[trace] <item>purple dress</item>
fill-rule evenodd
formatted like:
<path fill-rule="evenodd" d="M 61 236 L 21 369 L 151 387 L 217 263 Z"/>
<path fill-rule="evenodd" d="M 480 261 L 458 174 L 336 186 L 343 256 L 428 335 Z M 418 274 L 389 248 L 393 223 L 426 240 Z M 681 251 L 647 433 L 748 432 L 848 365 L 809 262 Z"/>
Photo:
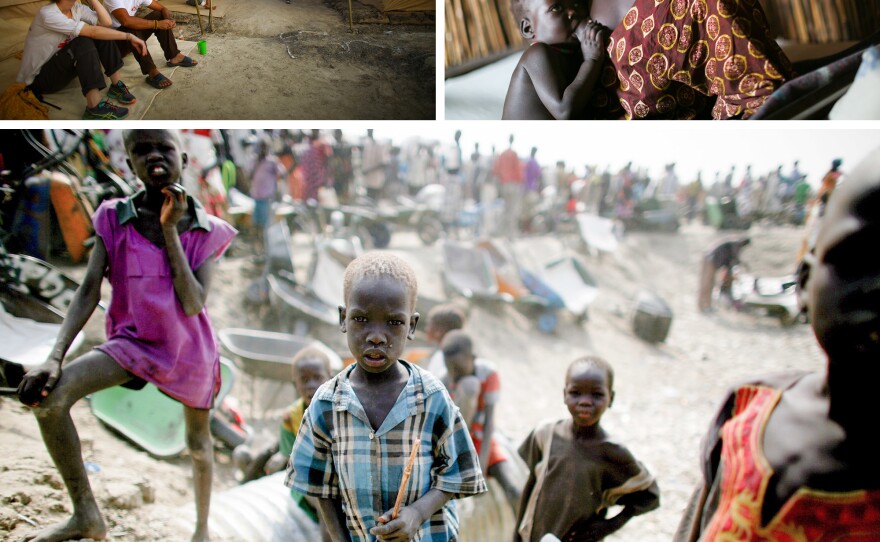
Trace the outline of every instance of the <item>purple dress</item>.
<path fill-rule="evenodd" d="M 220 383 L 219 350 L 206 308 L 196 315 L 187 316 L 175 294 L 170 265 L 164 248 L 156 246 L 138 232 L 131 221 L 134 207 L 131 199 L 104 201 L 92 217 L 95 230 L 106 246 L 108 257 L 107 276 L 112 287 L 111 301 L 106 316 L 106 342 L 97 347 L 134 375 L 157 386 L 162 392 L 190 407 L 206 409 L 211 408 Z M 192 269 L 197 270 L 208 258 L 221 256 L 237 232 L 227 222 L 208 214 L 196 203 L 195 219 L 191 228 L 179 235 L 185 255 Z"/>

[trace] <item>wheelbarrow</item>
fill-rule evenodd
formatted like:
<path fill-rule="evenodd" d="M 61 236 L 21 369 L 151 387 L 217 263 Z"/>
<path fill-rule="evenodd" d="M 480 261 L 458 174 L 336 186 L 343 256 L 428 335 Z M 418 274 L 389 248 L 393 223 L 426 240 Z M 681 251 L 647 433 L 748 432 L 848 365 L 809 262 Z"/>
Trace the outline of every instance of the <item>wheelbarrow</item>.
<path fill-rule="evenodd" d="M 271 271 L 267 278 L 270 292 L 270 300 L 281 320 L 288 322 L 290 328 L 300 335 L 304 335 L 312 322 L 332 326 L 338 325 L 338 306 L 343 304 L 343 279 L 346 267 L 354 258 L 363 252 L 357 240 L 338 238 L 334 239 L 320 239 L 316 241 L 313 260 L 309 270 L 306 284 L 298 283 L 294 274 L 284 269 L 278 269 Z"/>
<path fill-rule="evenodd" d="M 133 390 L 119 385 L 93 393 L 89 397 L 91 411 L 100 421 L 157 458 L 169 458 L 179 456 L 186 447 L 184 413 L 182 404 L 166 395 L 153 385 L 148 383 L 143 389 Z M 229 359 L 220 357 L 221 386 L 215 401 L 215 405 L 219 405 L 233 387 L 235 380 L 235 367 Z M 211 425 L 212 434 L 231 448 L 244 441 L 245 435 L 230 434 L 230 430 L 224 428 L 228 426 L 212 414 Z"/>
<path fill-rule="evenodd" d="M 330 360 L 332 373 L 336 374 L 343 366 L 341 357 L 322 342 L 309 337 L 276 332 L 239 328 L 224 328 L 217 333 L 222 346 L 232 357 L 238 368 L 250 377 L 250 410 L 253 417 L 255 407 L 257 378 L 268 381 L 274 389 L 264 401 L 263 413 L 274 406 L 284 406 L 275 404 L 284 388 L 291 390 L 293 377 L 292 362 L 294 355 L 305 346 L 313 346 L 324 350 Z M 293 397 L 288 400 L 295 400 L 295 391 Z"/>

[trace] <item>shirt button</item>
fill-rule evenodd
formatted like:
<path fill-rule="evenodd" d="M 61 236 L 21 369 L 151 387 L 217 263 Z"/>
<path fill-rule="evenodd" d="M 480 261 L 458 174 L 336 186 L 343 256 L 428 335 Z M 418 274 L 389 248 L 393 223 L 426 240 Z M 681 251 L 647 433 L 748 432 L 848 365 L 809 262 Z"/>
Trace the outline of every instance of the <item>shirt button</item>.
<path fill-rule="evenodd" d="M 369 434 L 369 438 L 371 441 L 374 437 L 374 432 L 371 431 Z"/>

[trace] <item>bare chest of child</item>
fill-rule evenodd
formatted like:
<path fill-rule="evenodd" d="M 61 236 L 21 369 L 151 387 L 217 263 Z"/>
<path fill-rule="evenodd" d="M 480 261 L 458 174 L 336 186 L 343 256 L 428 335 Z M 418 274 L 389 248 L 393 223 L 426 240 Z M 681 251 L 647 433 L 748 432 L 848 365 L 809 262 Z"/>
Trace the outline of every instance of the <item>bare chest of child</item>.
<path fill-rule="evenodd" d="M 367 383 L 353 380 L 351 384 L 354 391 L 363 408 L 373 430 L 378 430 L 396 402 L 406 385 L 406 378 L 398 378 L 391 380 Z"/>

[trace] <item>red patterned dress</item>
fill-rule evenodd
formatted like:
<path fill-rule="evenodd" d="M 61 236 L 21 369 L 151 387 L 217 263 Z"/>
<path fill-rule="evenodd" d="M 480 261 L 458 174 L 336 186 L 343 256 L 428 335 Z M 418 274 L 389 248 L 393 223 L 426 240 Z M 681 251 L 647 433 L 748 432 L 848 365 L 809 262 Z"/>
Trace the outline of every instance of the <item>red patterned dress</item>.
<path fill-rule="evenodd" d="M 790 380 L 785 386 L 767 385 L 763 383 L 741 386 L 733 393 L 732 410 L 720 430 L 721 447 L 720 488 L 716 505 L 710 510 L 703 510 L 704 527 L 699 535 L 692 529 L 690 539 L 706 542 L 880 542 L 880 491 L 827 492 L 803 487 L 796 491 L 766 525 L 762 525 L 762 508 L 773 471 L 765 458 L 761 447 L 765 427 L 781 396 L 783 389 L 792 384 Z"/>
<path fill-rule="evenodd" d="M 591 100 L 592 118 L 656 119 L 748 118 L 759 108 L 771 93 L 793 75 L 791 64 L 770 34 L 759 0 L 637 0 L 611 35 L 608 50 L 611 62 L 602 69 L 601 86 Z"/>

